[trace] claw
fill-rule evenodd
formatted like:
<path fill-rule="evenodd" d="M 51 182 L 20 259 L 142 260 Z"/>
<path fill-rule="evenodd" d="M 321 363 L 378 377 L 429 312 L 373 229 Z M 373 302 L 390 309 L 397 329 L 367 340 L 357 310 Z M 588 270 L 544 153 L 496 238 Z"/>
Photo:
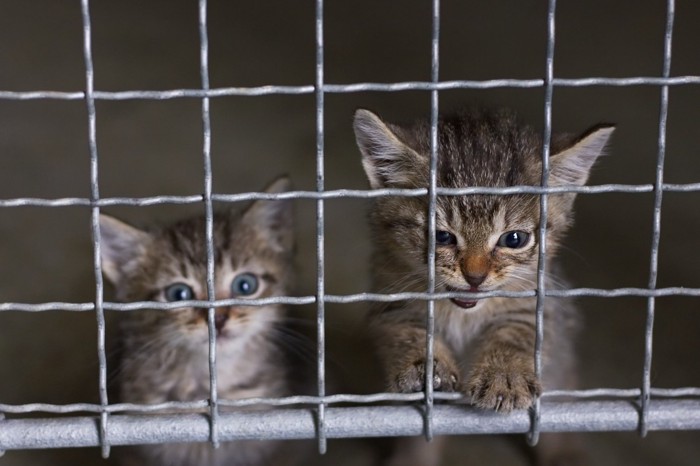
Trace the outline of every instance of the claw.
<path fill-rule="evenodd" d="M 503 395 L 498 395 L 496 399 L 496 402 L 495 411 L 499 411 L 501 407 L 504 400 L 504 399 Z"/>

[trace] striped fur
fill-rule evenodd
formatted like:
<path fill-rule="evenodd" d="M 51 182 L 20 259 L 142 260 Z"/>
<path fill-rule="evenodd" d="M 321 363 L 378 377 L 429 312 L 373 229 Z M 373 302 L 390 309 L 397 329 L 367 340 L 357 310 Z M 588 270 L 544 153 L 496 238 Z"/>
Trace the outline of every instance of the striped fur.
<path fill-rule="evenodd" d="M 473 302 L 442 300 L 436 302 L 435 372 L 434 385 L 437 390 L 466 392 L 477 407 L 505 412 L 529 408 L 543 388 L 572 388 L 575 377 L 573 338 L 578 324 L 574 306 L 567 300 L 547 299 L 545 303 L 544 380 L 536 379 L 533 360 L 535 339 L 535 298 L 490 298 Z M 437 199 L 436 230 L 452 233 L 454 242 L 436 245 L 436 291 L 535 290 L 536 284 L 540 206 L 537 194 L 441 196 Z M 475 109 L 438 119 L 437 186 L 449 188 L 541 185 L 542 136 L 519 121 L 512 112 Z M 382 197 L 375 200 L 369 215 L 374 234 L 373 291 L 382 293 L 427 291 L 428 205 L 426 198 Z M 428 119 L 405 126 L 390 124 L 368 110 L 357 110 L 354 123 L 355 133 L 368 179 L 373 188 L 426 188 L 429 180 L 430 128 Z M 383 366 L 388 390 L 400 392 L 421 391 L 424 386 L 426 304 L 422 301 L 376 304 L 372 308 L 367 322 Z M 583 185 L 596 158 L 602 153 L 614 127 L 600 124 L 577 138 L 555 134 L 551 150 L 549 186 Z M 573 218 L 574 193 L 549 195 L 547 230 L 547 288 L 562 286 L 553 259 Z M 502 234 L 514 231 L 529 233 L 528 242 L 518 249 L 498 245 Z"/>
<path fill-rule="evenodd" d="M 114 382 L 119 402 L 154 404 L 169 401 L 191 401 L 209 399 L 208 332 L 206 310 L 185 308 L 170 311 L 140 310 L 120 314 L 120 339 L 121 355 Z M 142 231 L 103 214 L 101 218 L 102 259 L 104 274 L 114 285 L 117 298 L 124 302 L 148 300 L 166 301 L 165 289 L 175 283 L 184 283 L 194 290 L 193 299 L 207 300 L 205 223 L 204 216 L 190 218 L 159 229 Z M 291 366 L 285 341 L 290 335 L 285 328 L 285 309 L 278 305 L 257 307 L 234 306 L 216 309 L 216 315 L 223 323 L 216 336 L 218 393 L 220 399 L 287 396 L 293 394 L 293 378 L 298 375 Z M 230 299 L 232 279 L 242 273 L 254 273 L 259 278 L 259 290 L 250 298 L 262 298 L 289 294 L 293 275 L 293 227 L 290 201 L 256 201 L 243 211 L 216 214 L 214 219 L 215 285 L 216 299 Z M 290 450 L 291 445 L 280 442 L 238 441 L 224 444 L 216 450 L 209 443 L 138 446 L 122 454 L 124 465 L 205 466 L 249 466 L 292 464 L 295 456 Z M 289 181 L 282 177 L 268 188 L 268 192 L 280 192 L 288 189 Z"/>

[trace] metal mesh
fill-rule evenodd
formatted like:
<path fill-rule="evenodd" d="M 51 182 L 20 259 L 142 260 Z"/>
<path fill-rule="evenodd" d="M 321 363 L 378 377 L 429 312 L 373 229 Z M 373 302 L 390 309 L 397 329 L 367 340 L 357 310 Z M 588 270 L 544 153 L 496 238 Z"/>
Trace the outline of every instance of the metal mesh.
<path fill-rule="evenodd" d="M 222 441 L 251 438 L 317 438 L 321 452 L 325 452 L 327 438 L 414 435 L 486 433 L 528 433 L 529 442 L 536 444 L 540 431 L 568 431 L 638 430 L 644 436 L 648 430 L 675 429 L 700 429 L 700 388 L 657 389 L 650 385 L 655 299 L 666 296 L 700 296 L 700 288 L 657 288 L 662 193 L 700 191 L 700 183 L 668 184 L 663 181 L 669 86 L 700 85 L 700 76 L 670 76 L 674 0 L 668 0 L 662 76 L 564 79 L 554 77 L 555 18 L 556 0 L 549 0 L 547 23 L 547 48 L 544 79 L 468 81 L 439 81 L 440 2 L 432 1 L 431 81 L 419 82 L 329 84 L 324 82 L 323 0 L 316 0 L 316 72 L 314 85 L 210 88 L 208 63 L 207 0 L 199 0 L 200 65 L 201 89 L 145 90 L 110 92 L 94 90 L 89 0 L 82 0 L 85 92 L 32 91 L 28 92 L 0 91 L 0 100 L 58 99 L 63 100 L 86 100 L 90 159 L 90 198 L 37 199 L 21 198 L 0 200 L 0 207 L 36 206 L 41 207 L 91 206 L 96 300 L 86 303 L 0 303 L 0 311 L 37 312 L 59 310 L 96 313 L 98 337 L 99 404 L 50 405 L 46 404 L 0 405 L 0 450 L 89 446 L 100 446 L 105 457 L 111 445 L 184 441 Z M 517 292 L 494 291 L 470 294 L 470 299 L 489 297 L 537 297 L 537 330 L 535 364 L 538 377 L 542 370 L 542 320 L 545 298 L 587 296 L 606 298 L 633 296 L 648 298 L 643 375 L 640 388 L 546 391 L 530 411 L 503 416 L 468 408 L 462 395 L 433 392 L 432 363 L 435 300 L 461 296 L 457 293 L 435 293 L 435 242 L 430 240 L 428 288 L 425 293 L 413 293 L 332 295 L 325 292 L 324 204 L 327 199 L 391 196 L 428 196 L 430 238 L 434 238 L 436 196 L 527 193 L 540 195 L 539 261 L 536 290 Z M 653 184 L 548 187 L 553 88 L 585 86 L 656 86 L 661 90 L 656 178 Z M 545 88 L 542 185 L 501 188 L 476 187 L 449 189 L 436 187 L 437 129 L 440 90 L 488 88 Z M 324 190 L 324 96 L 329 93 L 349 93 L 365 91 L 393 92 L 419 90 L 431 92 L 431 172 L 428 189 Z M 201 99 L 203 139 L 204 195 L 189 196 L 159 196 L 136 198 L 102 198 L 99 191 L 95 101 L 99 100 L 174 99 Z M 102 207 L 119 205 L 138 206 L 203 203 L 206 211 L 207 279 L 208 300 L 171 303 L 140 302 L 124 303 L 104 302 L 100 255 L 99 211 Z M 316 100 L 317 190 L 270 193 L 214 194 L 212 188 L 210 98 L 257 95 L 314 94 Z M 236 202 L 258 199 L 316 199 L 317 223 L 317 283 L 315 296 L 279 297 L 251 300 L 214 300 L 213 202 Z M 545 290 L 547 194 L 565 192 L 586 194 L 654 192 L 653 234 L 648 288 L 585 289 Z M 182 306 L 208 309 L 210 386 L 210 399 L 188 402 L 172 402 L 155 405 L 111 404 L 107 397 L 107 368 L 105 346 L 105 310 L 172 309 Z M 224 400 L 217 397 L 214 308 L 233 305 L 260 306 L 274 303 L 294 305 L 315 304 L 317 308 L 318 368 L 318 395 L 269 399 Z M 425 392 L 412 394 L 325 395 L 325 304 L 407 300 L 427 301 L 427 370 Z M 262 404 L 282 409 L 231 414 L 219 411 L 220 407 L 237 407 Z M 134 415 L 164 410 L 209 410 L 208 418 L 192 414 L 155 414 L 145 417 Z M 5 419 L 3 414 L 81 414 L 74 416 Z M 402 405 L 371 406 L 386 401 L 406 402 Z M 415 410 L 416 402 L 422 402 L 423 410 Z M 434 405 L 435 399 L 451 402 Z M 351 406 L 336 407 L 340 402 Z"/>

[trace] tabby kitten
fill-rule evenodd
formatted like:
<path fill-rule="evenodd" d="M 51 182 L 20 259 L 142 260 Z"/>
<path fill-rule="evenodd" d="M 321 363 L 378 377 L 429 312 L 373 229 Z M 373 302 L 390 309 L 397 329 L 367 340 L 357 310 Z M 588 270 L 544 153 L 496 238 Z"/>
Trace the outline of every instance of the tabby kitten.
<path fill-rule="evenodd" d="M 120 402 L 152 404 L 170 401 L 189 401 L 209 399 L 208 332 L 206 309 L 185 308 L 174 310 L 138 310 L 120 314 L 120 333 L 121 355 L 116 383 Z M 142 231 L 103 214 L 100 219 L 103 273 L 114 285 L 117 299 L 124 302 L 151 300 L 165 302 L 207 299 L 206 270 L 205 219 L 201 216 L 181 221 L 161 229 Z M 262 298 L 287 294 L 293 274 L 293 232 L 291 202 L 258 200 L 242 212 L 214 214 L 215 275 L 216 299 L 241 298 Z M 285 309 L 278 304 L 259 307 L 229 306 L 215 309 L 218 391 L 220 399 L 286 396 L 292 394 L 292 375 L 287 355 L 278 344 L 284 338 Z M 291 464 L 292 455 L 279 449 L 281 442 L 237 441 L 222 444 L 217 450 L 207 443 L 173 444 L 134 447 L 125 462 L 132 465 L 247 466 Z M 291 184 L 287 178 L 280 178 L 267 188 L 268 193 L 277 193 L 287 190 Z"/>
<path fill-rule="evenodd" d="M 443 391 L 464 391 L 477 407 L 505 412 L 530 407 L 542 389 L 535 375 L 534 360 L 536 298 L 470 298 L 469 293 L 496 290 L 522 291 L 536 289 L 540 203 L 537 194 L 438 196 L 435 241 L 436 292 L 463 292 L 463 297 L 439 300 L 435 304 L 434 388 Z M 511 112 L 476 109 L 438 119 L 437 187 L 454 188 L 479 186 L 498 187 L 541 184 L 542 138 L 533 128 L 520 124 Z M 377 197 L 369 215 L 374 234 L 373 291 L 382 293 L 427 291 L 428 207 L 426 197 Z M 354 129 L 366 174 L 372 188 L 425 188 L 429 185 L 430 124 L 426 119 L 405 127 L 389 123 L 369 111 L 360 109 L 355 114 Z M 390 392 L 412 392 L 424 390 L 426 333 L 424 300 L 373 304 L 368 321 Z M 573 333 L 577 326 L 575 310 L 568 300 L 546 298 L 544 318 L 543 383 L 547 388 L 565 388 L 574 386 Z M 552 186 L 583 185 L 596 158 L 602 153 L 614 128 L 610 125 L 598 125 L 578 137 L 553 135 L 548 184 Z M 548 196 L 546 288 L 562 286 L 552 259 L 572 221 L 573 193 Z"/>

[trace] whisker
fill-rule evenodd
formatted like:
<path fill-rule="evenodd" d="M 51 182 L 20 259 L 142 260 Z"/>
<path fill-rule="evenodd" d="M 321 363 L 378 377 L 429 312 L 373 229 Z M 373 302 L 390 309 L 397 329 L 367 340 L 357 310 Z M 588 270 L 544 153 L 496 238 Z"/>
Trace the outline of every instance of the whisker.
<path fill-rule="evenodd" d="M 316 350 L 316 345 L 306 336 L 290 329 L 282 328 L 274 328 L 267 336 L 269 343 L 277 347 L 282 351 L 287 353 L 291 353 L 310 367 L 316 360 L 315 354 Z"/>

